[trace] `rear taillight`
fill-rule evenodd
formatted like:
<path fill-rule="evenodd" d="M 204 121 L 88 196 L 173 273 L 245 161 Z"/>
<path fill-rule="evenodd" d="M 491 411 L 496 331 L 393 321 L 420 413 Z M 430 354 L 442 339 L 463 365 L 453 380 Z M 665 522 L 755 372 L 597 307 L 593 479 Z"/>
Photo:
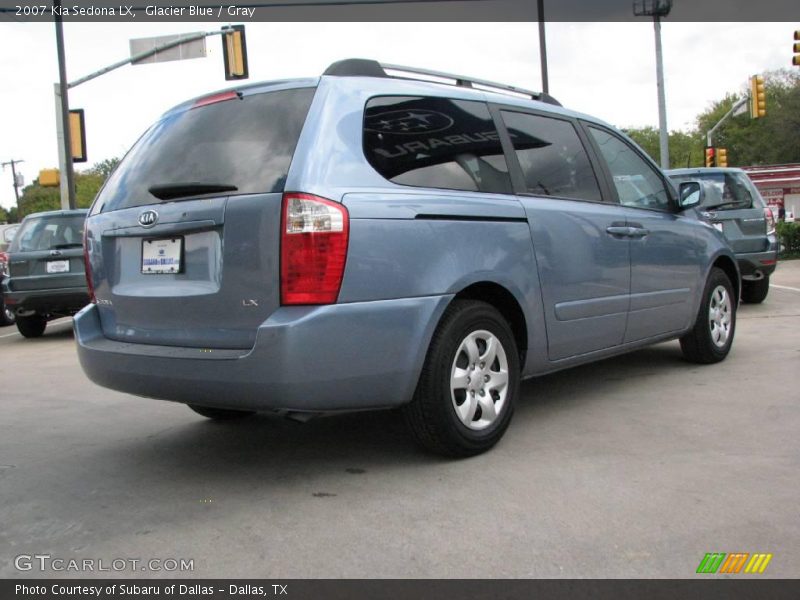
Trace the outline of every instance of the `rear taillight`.
<path fill-rule="evenodd" d="M 92 276 L 91 263 L 89 251 L 88 228 L 84 223 L 83 242 L 83 254 L 86 280 L 89 298 L 91 303 L 96 303 L 96 299 L 94 289 Z"/>
<path fill-rule="evenodd" d="M 338 203 L 305 193 L 285 193 L 283 197 L 281 227 L 281 305 L 331 304 L 337 301 L 345 266 L 349 233 L 349 218 L 346 208 Z"/>
<path fill-rule="evenodd" d="M 766 223 L 766 231 L 767 235 L 771 235 L 775 233 L 776 228 L 776 224 L 774 215 L 771 209 L 765 206 L 764 212 Z"/>
<path fill-rule="evenodd" d="M 8 267 L 9 260 L 9 255 L 5 252 L 0 252 L 0 279 L 3 277 L 9 276 L 9 265 Z"/>

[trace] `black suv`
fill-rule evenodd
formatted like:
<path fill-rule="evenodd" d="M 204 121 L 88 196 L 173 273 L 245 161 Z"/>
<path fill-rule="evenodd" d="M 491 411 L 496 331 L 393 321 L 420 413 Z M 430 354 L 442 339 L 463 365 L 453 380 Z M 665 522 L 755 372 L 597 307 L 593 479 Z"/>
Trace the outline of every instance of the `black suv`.
<path fill-rule="evenodd" d="M 9 248 L 2 287 L 6 305 L 13 311 L 19 331 L 24 337 L 40 337 L 44 332 L 49 319 L 61 316 L 72 316 L 89 302 L 83 258 L 83 232 L 87 210 L 70 210 L 35 213 L 25 217 Z"/>

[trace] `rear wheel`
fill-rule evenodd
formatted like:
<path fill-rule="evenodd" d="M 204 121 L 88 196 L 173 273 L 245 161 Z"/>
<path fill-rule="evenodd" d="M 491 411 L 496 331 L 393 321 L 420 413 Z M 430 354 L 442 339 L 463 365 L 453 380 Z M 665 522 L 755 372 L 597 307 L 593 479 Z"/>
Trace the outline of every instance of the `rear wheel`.
<path fill-rule="evenodd" d="M 766 276 L 761 279 L 756 281 L 750 281 L 744 280 L 742 283 L 742 301 L 748 303 L 760 303 L 764 301 L 768 294 L 769 288 L 769 276 Z"/>
<path fill-rule="evenodd" d="M 506 321 L 496 309 L 484 302 L 468 300 L 455 300 L 447 309 L 433 337 L 413 400 L 402 409 L 413 438 L 426 449 L 445 456 L 460 457 L 472 456 L 488 450 L 500 440 L 510 423 L 519 386 L 519 357 L 514 338 Z"/>
<path fill-rule="evenodd" d="M 254 414 L 254 411 L 235 410 L 215 408 L 189 404 L 189 408 L 195 412 L 207 418 L 214 420 L 231 420 L 246 417 Z"/>
<path fill-rule="evenodd" d="M 734 338 L 736 319 L 736 301 L 730 280 L 724 271 L 715 267 L 711 272 L 705 286 L 703 299 L 697 319 L 692 330 L 679 340 L 685 359 L 698 363 L 709 364 L 722 361 L 729 352 Z"/>
<path fill-rule="evenodd" d="M 36 315 L 24 316 L 18 316 L 16 319 L 16 324 L 19 331 L 25 338 L 34 338 L 42 336 L 46 328 L 47 322 L 47 318 L 42 315 L 34 314 Z"/>

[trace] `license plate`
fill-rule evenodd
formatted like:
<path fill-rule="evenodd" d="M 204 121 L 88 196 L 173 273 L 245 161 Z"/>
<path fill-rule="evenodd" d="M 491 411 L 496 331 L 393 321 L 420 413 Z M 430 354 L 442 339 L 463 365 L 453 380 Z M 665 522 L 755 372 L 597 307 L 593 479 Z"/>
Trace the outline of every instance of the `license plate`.
<path fill-rule="evenodd" d="M 183 245 L 183 238 L 179 237 L 173 238 L 143 240 L 142 245 L 142 274 L 162 274 L 179 273 L 181 269 L 181 264 Z"/>
<path fill-rule="evenodd" d="M 69 272 L 69 260 L 55 260 L 53 261 L 48 261 L 46 264 L 46 273 L 62 273 Z"/>

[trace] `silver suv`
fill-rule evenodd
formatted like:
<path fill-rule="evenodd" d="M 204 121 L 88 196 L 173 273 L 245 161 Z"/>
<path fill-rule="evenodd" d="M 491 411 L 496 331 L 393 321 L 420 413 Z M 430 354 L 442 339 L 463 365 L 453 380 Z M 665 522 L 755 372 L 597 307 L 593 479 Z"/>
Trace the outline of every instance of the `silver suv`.
<path fill-rule="evenodd" d="M 742 279 L 742 301 L 750 303 L 762 303 L 768 295 L 770 276 L 776 268 L 779 246 L 773 213 L 766 205 L 758 190 L 743 170 L 734 168 L 692 168 L 666 171 L 670 178 L 678 184 L 683 181 L 698 180 L 708 184 L 704 200 L 700 208 L 702 216 L 706 219 L 726 237 L 736 255 Z"/>
<path fill-rule="evenodd" d="M 428 449 L 451 456 L 473 455 L 492 447 L 506 431 L 518 398 L 520 380 L 677 338 L 688 360 L 709 364 L 726 358 L 733 340 L 740 281 L 736 261 L 723 235 L 695 213 L 704 191 L 698 181 L 681 184 L 680 195 L 656 165 L 630 140 L 610 125 L 566 109 L 548 96 L 489 82 L 356 59 L 333 64 L 321 77 L 249 85 L 191 100 L 167 112 L 128 153 L 96 199 L 86 222 L 87 273 L 94 302 L 74 319 L 80 361 L 87 375 L 98 384 L 133 394 L 185 403 L 202 415 L 220 420 L 266 410 L 303 417 L 340 411 L 401 407 L 414 437 Z"/>

